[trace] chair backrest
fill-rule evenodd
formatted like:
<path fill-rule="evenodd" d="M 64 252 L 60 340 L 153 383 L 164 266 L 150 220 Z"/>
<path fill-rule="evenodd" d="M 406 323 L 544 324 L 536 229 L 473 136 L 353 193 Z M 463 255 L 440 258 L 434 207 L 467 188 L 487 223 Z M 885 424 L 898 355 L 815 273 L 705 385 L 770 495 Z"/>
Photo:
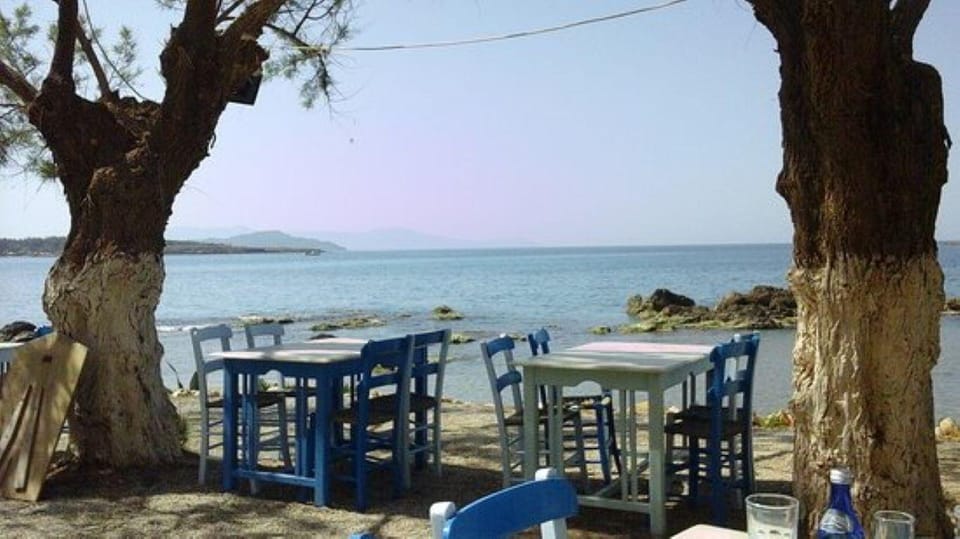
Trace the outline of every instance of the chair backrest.
<path fill-rule="evenodd" d="M 513 351 L 515 347 L 513 339 L 507 336 L 502 336 L 495 339 L 480 343 L 481 352 L 488 376 L 497 415 L 501 428 L 506 415 L 502 395 L 503 390 L 509 387 L 512 395 L 514 411 L 522 414 L 522 399 L 521 394 L 522 376 L 513 363 Z M 505 366 L 501 375 L 495 365 L 498 357 L 502 357 Z"/>
<path fill-rule="evenodd" d="M 451 334 L 451 329 L 446 329 L 412 335 L 414 349 L 412 375 L 414 379 L 435 376 L 433 393 L 427 387 L 423 390 L 439 399 L 442 397 L 443 381 Z M 430 348 L 438 348 L 436 357 L 436 361 L 430 361 Z"/>
<path fill-rule="evenodd" d="M 550 336 L 548 332 L 544 327 L 527 335 L 527 341 L 533 356 L 537 356 L 543 354 L 545 355 L 550 353 Z M 541 407 L 547 408 L 548 404 L 547 393 L 546 387 L 541 385 L 538 389 Z"/>
<path fill-rule="evenodd" d="M 398 396 L 399 409 L 396 416 L 401 427 L 407 424 L 406 418 L 409 410 L 409 391 L 413 359 L 413 336 L 409 335 L 404 337 L 381 340 L 372 340 L 363 346 L 361 353 L 359 379 L 356 388 L 356 397 L 360 420 L 365 425 L 370 419 L 369 410 L 371 390 L 383 387 L 392 387 Z M 404 428 L 398 435 L 405 440 L 406 433 Z"/>
<path fill-rule="evenodd" d="M 526 336 L 533 356 L 550 353 L 550 345 L 549 347 L 550 336 L 548 332 L 544 327 Z"/>
<path fill-rule="evenodd" d="M 563 539 L 567 537 L 565 519 L 578 513 L 578 503 L 575 490 L 570 482 L 559 477 L 553 468 L 545 468 L 537 471 L 535 480 L 509 487 L 474 501 L 458 511 L 452 502 L 439 502 L 432 505 L 430 511 L 431 526 L 433 539 L 453 539 L 506 537 L 538 525 L 544 538 Z"/>
<path fill-rule="evenodd" d="M 744 336 L 737 335 L 728 342 L 717 345 L 711 353 L 711 361 L 713 365 L 713 374 L 710 379 L 707 391 L 707 405 L 718 410 L 726 408 L 732 420 L 739 413 L 742 420 L 750 422 L 752 414 L 752 399 L 754 375 L 760 340 L 759 332 Z"/>
<path fill-rule="evenodd" d="M 284 334 L 284 326 L 278 323 L 264 323 L 258 324 L 245 325 L 244 330 L 247 347 L 251 349 L 257 347 L 257 337 L 271 337 L 272 341 L 267 345 L 281 345 Z"/>
<path fill-rule="evenodd" d="M 200 393 L 201 401 L 207 401 L 208 395 L 206 377 L 208 373 L 222 369 L 223 365 L 222 360 L 206 360 L 202 343 L 209 341 L 220 341 L 220 351 L 231 351 L 230 339 L 233 335 L 231 328 L 224 324 L 197 328 L 193 327 L 190 331 L 196 369 L 195 375 L 197 383 L 196 387 Z"/>

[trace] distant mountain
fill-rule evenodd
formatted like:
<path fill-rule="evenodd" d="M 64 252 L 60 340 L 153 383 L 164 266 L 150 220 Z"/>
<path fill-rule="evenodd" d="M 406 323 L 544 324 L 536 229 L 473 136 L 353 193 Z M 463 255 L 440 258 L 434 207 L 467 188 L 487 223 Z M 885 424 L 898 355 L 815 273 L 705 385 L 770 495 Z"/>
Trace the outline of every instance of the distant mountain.
<path fill-rule="evenodd" d="M 312 250 L 308 248 L 264 247 L 259 247 L 232 245 L 214 242 L 208 242 L 170 240 L 166 242 L 165 254 L 169 255 L 188 254 L 248 254 L 278 252 L 300 252 Z M 48 237 L 44 238 L 28 238 L 20 239 L 0 238 L 0 256 L 59 256 L 65 243 L 65 237 Z"/>
<path fill-rule="evenodd" d="M 313 238 L 321 238 L 338 243 L 351 250 L 419 250 L 442 249 L 461 249 L 503 247 L 523 247 L 534 246 L 532 242 L 518 241 L 484 241 L 468 240 L 424 233 L 409 229 L 401 228 L 386 228 L 360 232 L 318 231 L 298 231 L 297 234 Z"/>
<path fill-rule="evenodd" d="M 419 250 L 442 249 L 467 249 L 505 247 L 536 247 L 535 243 L 518 239 L 477 241 L 425 233 L 405 228 L 387 228 L 358 232 L 303 230 L 292 231 L 292 235 L 278 231 L 261 231 L 255 232 L 237 227 L 203 229 L 204 228 L 171 227 L 166 235 L 168 239 L 204 241 L 249 246 L 291 247 L 305 249 L 320 249 L 329 251 L 346 249 L 353 250 Z M 223 232 L 237 229 L 244 230 L 240 233 L 227 234 Z"/>
<path fill-rule="evenodd" d="M 302 249 L 332 251 L 341 251 L 346 249 L 340 245 L 329 241 L 323 241 L 316 239 L 293 236 L 280 231 L 261 231 L 237 235 L 226 238 L 210 239 L 205 241 L 221 243 L 238 247 L 263 248 Z"/>

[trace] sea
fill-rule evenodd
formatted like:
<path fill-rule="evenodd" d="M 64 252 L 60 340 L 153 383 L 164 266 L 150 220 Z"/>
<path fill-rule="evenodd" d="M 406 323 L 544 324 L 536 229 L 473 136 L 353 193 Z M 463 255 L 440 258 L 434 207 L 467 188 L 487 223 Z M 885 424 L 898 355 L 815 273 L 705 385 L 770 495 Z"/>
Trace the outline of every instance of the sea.
<path fill-rule="evenodd" d="M 293 319 L 285 328 L 287 342 L 306 340 L 316 333 L 309 328 L 320 319 L 358 315 L 376 316 L 386 322 L 382 326 L 332 332 L 343 337 L 380 338 L 446 327 L 482 340 L 504 333 L 526 333 L 544 326 L 550 331 L 555 349 L 600 340 L 635 340 L 711 344 L 731 338 L 733 330 L 687 330 L 630 335 L 617 334 L 616 327 L 630 321 L 624 311 L 628 297 L 664 287 L 710 307 L 731 291 L 746 291 L 759 283 L 784 287 L 791 260 L 790 244 L 691 246 L 554 248 L 356 252 L 351 251 L 325 252 L 319 256 L 296 254 L 173 255 L 165 257 L 167 276 L 156 316 L 160 338 L 165 350 L 162 372 L 165 383 L 170 389 L 187 382 L 195 369 L 188 332 L 193 326 L 226 323 L 235 328 L 234 347 L 244 347 L 241 317 L 256 316 Z M 55 259 L 40 257 L 0 257 L 0 324 L 15 320 L 46 323 L 41 303 L 44 279 Z M 794 329 L 762 330 L 755 386 L 755 411 L 769 413 L 785 407 L 790 396 Z M 941 317 L 941 357 L 933 372 L 936 416 L 960 417 L 960 317 Z M 444 388 L 446 397 L 475 402 L 491 402 L 490 391 L 477 342 L 452 346 Z M 960 296 L 960 245 L 940 244 L 939 252 L 947 296 Z M 444 304 L 464 314 L 463 320 L 439 322 L 431 318 L 431 309 Z M 592 335 L 591 327 L 609 325 L 616 331 L 608 335 Z M 679 400 L 675 392 L 667 395 L 667 403 Z"/>

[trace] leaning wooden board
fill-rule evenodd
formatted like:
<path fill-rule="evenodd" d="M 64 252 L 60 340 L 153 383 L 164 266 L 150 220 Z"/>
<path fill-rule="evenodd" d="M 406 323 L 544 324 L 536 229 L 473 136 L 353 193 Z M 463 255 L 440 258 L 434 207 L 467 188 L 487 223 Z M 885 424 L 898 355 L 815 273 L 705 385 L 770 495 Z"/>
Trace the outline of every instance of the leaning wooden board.
<path fill-rule="evenodd" d="M 28 342 L 14 351 L 14 359 L 3 379 L 3 389 L 0 401 L 0 495 L 8 498 L 32 501 L 37 500 L 74 394 L 87 353 L 86 347 L 56 333 L 52 333 L 44 337 Z"/>

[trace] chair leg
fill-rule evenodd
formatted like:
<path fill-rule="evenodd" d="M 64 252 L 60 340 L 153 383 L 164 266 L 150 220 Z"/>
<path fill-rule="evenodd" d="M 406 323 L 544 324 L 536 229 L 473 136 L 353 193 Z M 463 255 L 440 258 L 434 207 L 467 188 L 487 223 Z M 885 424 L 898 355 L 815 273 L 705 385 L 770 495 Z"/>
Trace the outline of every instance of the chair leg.
<path fill-rule="evenodd" d="M 509 430 L 501 423 L 499 427 L 500 433 L 501 459 L 501 463 L 503 483 L 503 488 L 508 488 L 511 483 L 511 466 L 512 458 L 509 440 Z M 521 438 L 522 436 L 522 426 L 521 428 Z M 522 448 L 522 443 L 518 442 L 520 445 Z"/>
<path fill-rule="evenodd" d="M 743 450 L 744 460 L 743 467 L 745 475 L 746 489 L 746 495 L 755 491 L 755 476 L 754 461 L 752 439 L 752 429 L 749 429 L 743 438 Z"/>
<path fill-rule="evenodd" d="M 204 404 L 201 408 L 201 434 L 199 454 L 199 465 L 198 482 L 201 486 L 205 484 L 207 461 L 209 453 L 209 412 Z"/>
<path fill-rule="evenodd" d="M 441 443 L 441 413 L 440 404 L 438 403 L 436 408 L 433 411 L 434 416 L 433 431 L 433 446 L 435 472 L 438 477 L 442 476 L 442 460 L 441 456 L 442 452 Z"/>
<path fill-rule="evenodd" d="M 617 472 L 618 475 L 622 475 L 622 469 L 621 452 L 618 445 L 615 429 L 614 412 L 611 398 L 606 404 L 605 409 L 607 420 L 606 422 L 608 431 L 607 432 L 610 446 L 609 447 L 609 454 L 613 457 Z"/>
<path fill-rule="evenodd" d="M 700 458 L 699 438 L 690 436 L 687 445 L 689 454 L 688 457 L 688 470 L 689 496 L 692 503 L 696 503 L 699 497 L 699 471 L 700 467 L 699 456 Z"/>
<path fill-rule="evenodd" d="M 278 403 L 278 423 L 280 450 L 280 454 L 286 468 L 291 468 L 291 459 L 288 435 L 288 427 L 285 398 Z"/>
<path fill-rule="evenodd" d="M 719 525 L 724 525 L 726 521 L 726 504 L 723 498 L 724 494 L 723 481 L 721 473 L 721 462 L 722 440 L 707 440 L 708 454 L 709 461 L 708 470 L 708 478 L 711 490 L 711 503 L 714 522 Z"/>
<path fill-rule="evenodd" d="M 576 450 L 578 457 L 580 472 L 585 489 L 589 488 L 589 477 L 587 469 L 586 453 L 584 443 L 582 420 L 579 413 L 574 416 L 575 437 L 576 443 Z"/>
<path fill-rule="evenodd" d="M 609 457 L 609 442 L 606 438 L 605 409 L 601 404 L 594 404 L 593 410 L 596 420 L 596 425 L 597 447 L 603 480 L 604 485 L 609 485 L 611 481 L 611 475 Z"/>
<path fill-rule="evenodd" d="M 366 457 L 367 445 L 367 435 L 366 428 L 360 428 L 354 423 L 351 427 L 351 438 L 354 442 L 354 472 L 356 489 L 355 490 L 355 502 L 357 511 L 361 512 L 365 512 L 367 505 L 367 495 L 366 491 L 367 483 Z"/>

